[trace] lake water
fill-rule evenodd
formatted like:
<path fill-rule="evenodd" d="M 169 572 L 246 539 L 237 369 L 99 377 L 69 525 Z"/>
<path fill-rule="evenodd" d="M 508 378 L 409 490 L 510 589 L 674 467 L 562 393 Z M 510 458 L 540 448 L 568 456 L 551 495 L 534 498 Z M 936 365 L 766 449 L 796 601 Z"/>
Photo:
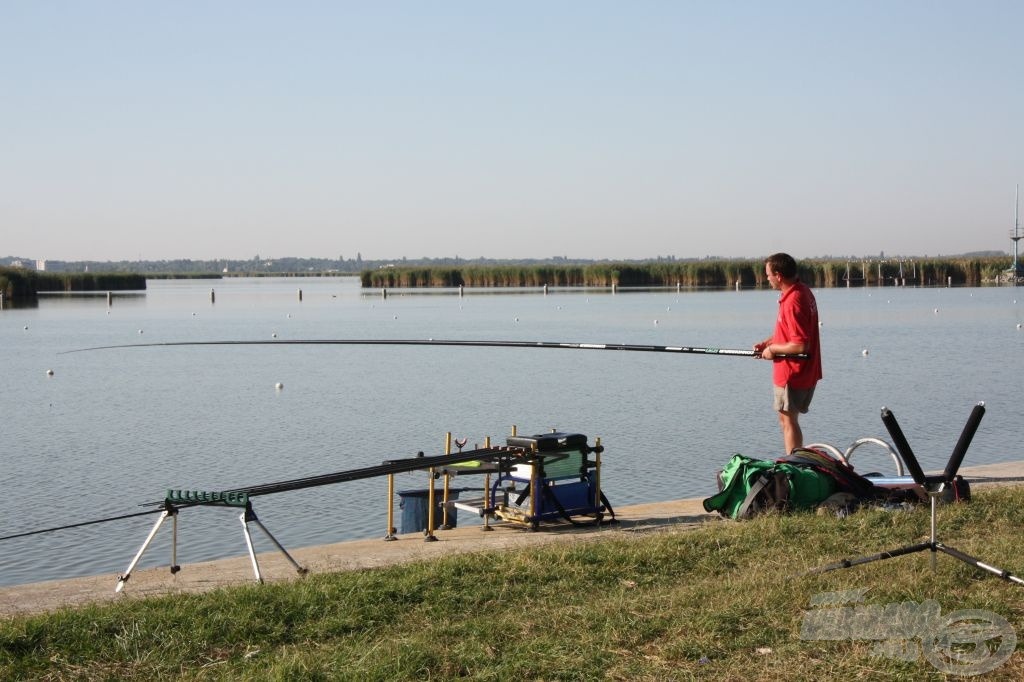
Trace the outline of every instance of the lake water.
<path fill-rule="evenodd" d="M 613 506 L 708 495 L 715 491 L 715 472 L 736 452 L 767 459 L 781 454 L 781 438 L 771 406 L 771 364 L 749 358 L 658 353 L 506 348 L 391 346 L 228 346 L 124 348 L 65 354 L 69 350 L 105 345 L 181 341 L 356 338 L 513 340 L 706 346 L 745 349 L 771 332 L 778 294 L 770 291 L 492 291 L 389 291 L 363 291 L 355 279 L 267 279 L 150 281 L 147 293 L 106 296 L 46 296 L 35 307 L 0 310 L 0 354 L 6 386 L 0 397 L 0 536 L 144 511 L 140 504 L 161 501 L 168 488 L 222 490 L 348 470 L 423 452 L 441 455 L 446 431 L 479 444 L 488 436 L 501 445 L 515 424 L 521 435 L 559 429 L 601 438 L 605 446 L 603 484 Z M 1011 288 L 886 288 L 818 290 L 825 376 L 803 421 L 806 442 L 823 441 L 843 449 L 862 436 L 889 438 L 878 416 L 882 405 L 891 408 L 926 470 L 943 467 L 974 404 L 984 400 L 988 409 L 964 464 L 996 463 L 1024 458 L 1020 441 L 1024 290 Z M 254 498 L 259 518 L 287 548 L 385 535 L 387 501 L 385 479 L 371 479 Z M 104 573 L 123 571 L 157 518 L 153 515 L 0 542 L 0 585 Z M 236 509 L 190 508 L 179 515 L 179 563 L 188 563 L 246 553 Z M 858 449 L 852 461 L 859 471 L 895 469 L 883 449 Z M 142 566 L 167 565 L 171 554 L 168 523 L 142 561 Z M 400 474 L 397 489 L 424 487 L 426 474 Z M 273 549 L 256 532 L 257 551 Z"/>

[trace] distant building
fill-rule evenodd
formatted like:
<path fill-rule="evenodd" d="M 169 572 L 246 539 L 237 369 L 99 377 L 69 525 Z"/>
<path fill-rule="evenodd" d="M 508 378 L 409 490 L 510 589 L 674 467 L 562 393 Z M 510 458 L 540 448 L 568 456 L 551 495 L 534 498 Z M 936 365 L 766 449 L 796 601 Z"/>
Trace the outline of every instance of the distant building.
<path fill-rule="evenodd" d="M 41 271 L 46 271 L 46 259 L 36 259 L 36 270 Z"/>

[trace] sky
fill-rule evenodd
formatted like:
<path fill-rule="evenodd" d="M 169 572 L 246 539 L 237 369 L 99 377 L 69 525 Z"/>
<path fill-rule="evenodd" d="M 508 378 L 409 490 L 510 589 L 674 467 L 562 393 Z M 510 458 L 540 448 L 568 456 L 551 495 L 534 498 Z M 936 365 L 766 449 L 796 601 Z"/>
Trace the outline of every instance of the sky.
<path fill-rule="evenodd" d="M 295 257 L 386 259 L 405 257 L 640 259 L 662 257 L 758 257 L 785 250 L 798 258 L 855 255 L 949 255 L 978 250 L 1012 251 L 1016 185 L 1024 183 L 1024 4 L 1018 0 L 778 0 L 724 0 L 310 1 L 0 0 L 0 256 L 61 260 L 265 259 Z"/>

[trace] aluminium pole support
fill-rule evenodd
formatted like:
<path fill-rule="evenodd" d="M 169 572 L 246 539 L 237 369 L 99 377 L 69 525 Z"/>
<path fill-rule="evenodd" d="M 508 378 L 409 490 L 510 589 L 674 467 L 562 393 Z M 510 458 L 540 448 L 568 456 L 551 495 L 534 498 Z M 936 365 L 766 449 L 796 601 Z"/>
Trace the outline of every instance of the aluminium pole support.
<path fill-rule="evenodd" d="M 123 574 L 119 575 L 115 589 L 115 593 L 120 593 L 137 565 L 153 540 L 162 525 L 168 517 L 172 517 L 172 553 L 170 569 L 172 575 L 177 573 L 180 569 L 176 559 L 178 509 L 165 499 L 164 508 L 139 550 L 131 561 Z"/>
<path fill-rule="evenodd" d="M 301 576 L 307 574 L 309 570 L 299 565 L 295 560 L 257 517 L 249 502 L 247 503 L 244 511 L 240 514 L 239 519 L 243 528 L 243 533 L 256 580 L 262 584 L 263 580 L 253 545 L 248 525 L 250 522 L 255 524 L 284 556 Z"/>

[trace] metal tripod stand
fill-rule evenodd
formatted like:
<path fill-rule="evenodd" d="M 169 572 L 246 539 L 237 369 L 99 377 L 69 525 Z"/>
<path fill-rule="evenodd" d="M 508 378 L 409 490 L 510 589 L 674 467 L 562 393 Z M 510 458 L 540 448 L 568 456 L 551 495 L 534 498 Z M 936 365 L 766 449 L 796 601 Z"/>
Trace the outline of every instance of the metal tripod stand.
<path fill-rule="evenodd" d="M 881 418 L 914 481 L 923 488 L 930 500 L 930 540 L 867 556 L 844 560 L 813 569 L 808 573 L 820 573 L 928 550 L 931 554 L 933 569 L 938 551 L 942 552 L 982 570 L 989 572 L 1009 582 L 1024 585 L 1024 580 L 1003 569 L 988 564 L 938 541 L 936 516 L 938 503 L 946 488 L 953 486 L 958 470 L 985 411 L 984 402 L 979 402 L 974 408 L 949 459 L 943 472 L 938 475 L 926 476 L 922 469 L 893 414 L 888 408 L 882 407 Z"/>
<path fill-rule="evenodd" d="M 232 496 L 223 494 L 217 494 L 217 502 L 207 503 L 214 506 L 241 507 L 243 510 L 239 517 L 243 530 L 244 538 L 256 580 L 262 584 L 263 580 L 249 529 L 249 523 L 254 523 L 284 556 L 301 576 L 309 572 L 296 561 L 258 518 L 253 509 L 247 495 Z M 181 568 L 177 563 L 178 509 L 169 498 L 164 501 L 164 509 L 140 548 L 123 574 L 119 575 L 115 592 L 121 592 L 136 566 L 151 543 L 167 517 L 172 519 L 171 563 L 170 572 L 175 575 Z M 209 495 L 204 493 L 196 493 L 196 495 Z"/>

